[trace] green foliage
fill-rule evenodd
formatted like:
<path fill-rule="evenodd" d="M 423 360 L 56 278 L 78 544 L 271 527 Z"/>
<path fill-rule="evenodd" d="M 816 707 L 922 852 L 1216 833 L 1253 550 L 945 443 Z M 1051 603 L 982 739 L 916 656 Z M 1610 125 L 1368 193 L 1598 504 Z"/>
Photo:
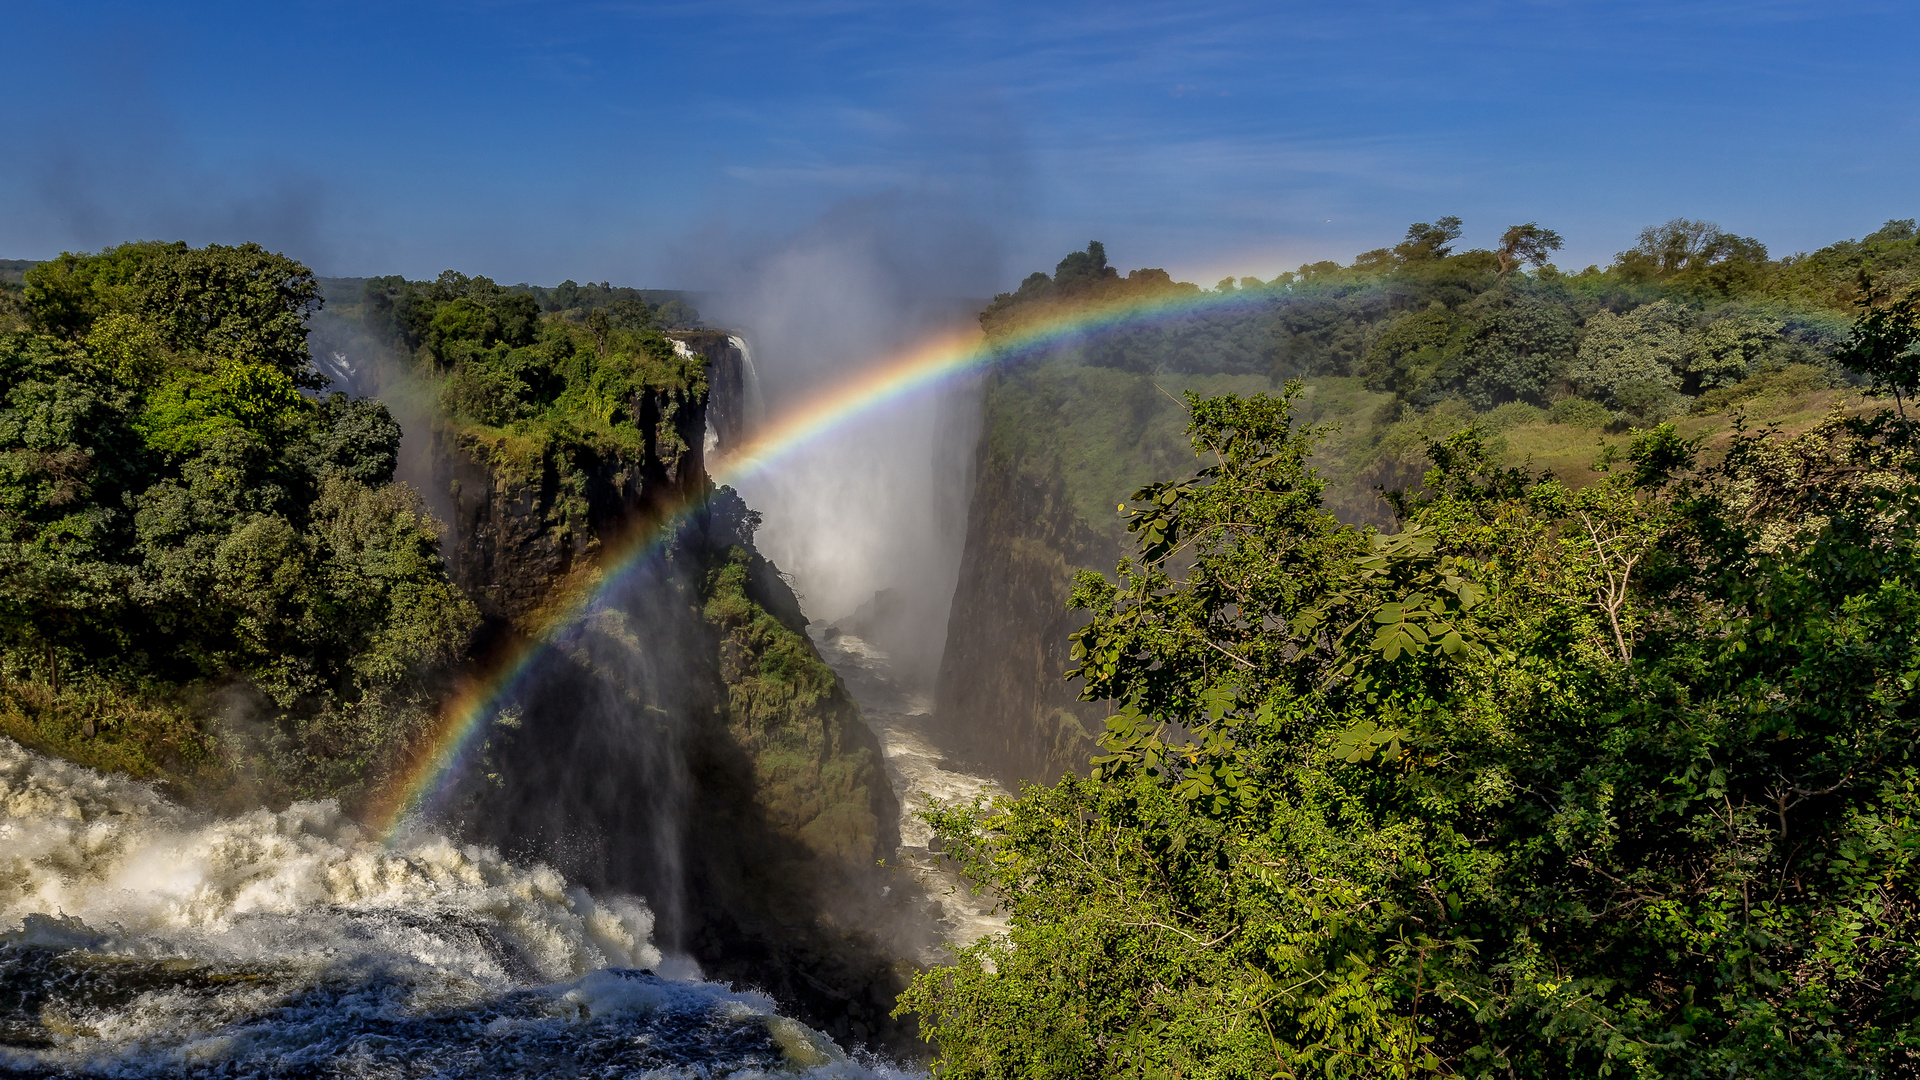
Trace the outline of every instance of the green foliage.
<path fill-rule="evenodd" d="M 318 282 L 305 266 L 251 243 L 233 247 L 214 245 L 195 250 L 182 243 L 130 243 L 95 255 L 66 254 L 30 269 L 25 276 L 25 298 L 34 330 L 66 340 L 86 340 L 102 316 L 120 316 L 102 330 L 111 339 L 134 339 L 133 344 L 109 345 L 109 340 L 95 341 L 122 363 L 126 348 L 150 348 L 149 341 L 177 353 L 213 360 L 236 360 L 273 367 L 305 389 L 321 388 L 325 381 L 312 369 L 306 345 L 306 318 L 319 304 Z"/>
<path fill-rule="evenodd" d="M 1503 275 L 1524 263 L 1539 269 L 1548 264 L 1552 252 L 1563 246 L 1563 240 L 1556 231 L 1542 227 L 1536 222 L 1512 226 L 1503 233 L 1500 246 L 1495 253 Z"/>
<path fill-rule="evenodd" d="M 1183 433 L 1187 418 L 1180 395 L 1191 389 L 1205 395 L 1256 392 L 1268 382 L 1258 376 L 1147 376 L 1101 367 L 1048 362 L 998 375 L 987 389 L 989 423 L 983 442 L 996 459 L 1041 483 L 1060 482 L 1066 506 L 1076 517 L 1120 542 L 1126 535 L 1112 513 L 1116 498 L 1163 474 L 1183 467 L 1190 451 Z"/>
<path fill-rule="evenodd" d="M 883 817 L 894 813 L 879 759 L 858 713 L 832 669 L 822 661 L 804 631 L 804 615 L 771 564 L 751 550 L 751 535 L 759 520 L 730 489 L 721 488 L 707 507 L 713 535 L 726 545 L 708 549 L 702 591 L 704 617 L 720 638 L 720 678 L 726 689 L 725 714 L 732 745 L 747 754 L 753 763 L 752 802 L 814 854 L 843 860 L 846 866 L 870 865 L 884 830 Z"/>
<path fill-rule="evenodd" d="M 1853 339 L 1841 357 L 1846 366 L 1868 378 L 1876 392 L 1893 393 L 1904 416 L 1904 400 L 1920 389 L 1920 286 L 1885 304 L 1867 307 L 1855 327 Z"/>
<path fill-rule="evenodd" d="M 48 704 L 15 712 L 54 732 L 73 694 L 119 693 L 169 718 L 197 694 L 240 692 L 259 719 L 251 749 L 285 791 L 353 795 L 378 776 L 429 717 L 434 678 L 463 656 L 477 617 L 439 563 L 437 529 L 410 492 L 391 483 L 401 434 L 383 405 L 336 395 L 314 400 L 299 391 L 323 382 L 308 363 L 303 334 L 314 282 L 306 268 L 260 249 L 145 244 L 56 259 L 27 272 L 28 323 L 39 329 L 0 336 L 0 666 L 21 701 L 37 681 Z"/>
<path fill-rule="evenodd" d="M 565 283 L 552 291 L 526 286 L 501 287 L 488 279 L 446 272 L 433 282 L 410 282 L 398 277 L 368 279 L 363 307 L 374 331 L 417 358 L 417 377 L 435 390 L 446 419 L 495 446 L 504 432 L 513 451 L 495 463 L 515 472 L 556 452 L 560 457 L 622 453 L 637 457 L 655 448 L 669 453 L 685 449 L 674 422 L 680 410 L 705 393 L 705 364 L 700 357 L 681 354 L 659 330 L 680 321 L 697 321 L 697 314 L 647 303 L 636 290 Z M 542 304 L 567 305 L 542 314 Z"/>
<path fill-rule="evenodd" d="M 1320 431 L 1290 422 L 1301 393 L 1189 401 L 1197 474 L 1141 488 L 1127 517 L 1138 547 L 1113 580 L 1083 574 L 1074 599 L 1091 617 L 1073 644 L 1087 696 L 1115 702 L 1096 772 L 995 805 L 929 813 L 956 863 L 999 898 L 1012 928 L 919 979 L 902 1001 L 941 1052 L 938 1076 L 1903 1076 L 1920 1050 L 1920 769 L 1910 756 L 1920 729 L 1920 649 L 1909 629 L 1920 612 L 1920 480 L 1913 427 L 1890 414 L 1833 418 L 1797 439 L 1743 432 L 1714 465 L 1666 426 L 1643 434 L 1583 489 L 1501 466 L 1474 429 L 1432 445 L 1424 487 L 1395 501 L 1402 528 L 1390 537 L 1339 525 L 1320 505 L 1323 484 L 1306 465 Z"/>
<path fill-rule="evenodd" d="M 1913 219 L 1889 220 L 1879 229 L 1861 238 L 1841 241 L 1808 254 L 1782 261 L 1773 287 L 1778 294 L 1802 298 L 1834 309 L 1849 309 L 1876 295 L 1899 294 L 1920 283 L 1920 236 Z"/>
<path fill-rule="evenodd" d="M 1411 313 L 1390 323 L 1374 341 L 1361 367 L 1369 388 L 1388 391 L 1405 400 L 1411 400 L 1433 380 L 1447 360 L 1461 351 L 1468 328 L 1465 319 L 1439 304 L 1424 310 Z"/>
<path fill-rule="evenodd" d="M 1613 420 L 1612 413 L 1604 406 L 1590 399 L 1575 397 L 1569 397 L 1556 402 L 1547 413 L 1550 422 L 1584 429 L 1602 428 Z"/>
<path fill-rule="evenodd" d="M 1615 273 L 1628 281 L 1657 282 L 1696 299 L 1756 292 L 1767 287 L 1778 269 L 1768 262 L 1766 247 L 1756 240 L 1723 232 L 1715 223 L 1678 218 L 1642 230 L 1635 247 L 1616 256 Z"/>
<path fill-rule="evenodd" d="M 1724 410 L 1739 405 L 1754 407 L 1828 388 L 1833 384 L 1830 371 L 1802 364 L 1793 364 L 1776 370 L 1761 371 L 1738 383 L 1707 391 L 1693 402 L 1693 411 L 1703 413 Z"/>
<path fill-rule="evenodd" d="M 1403 243 L 1359 255 L 1348 265 L 1315 263 L 1264 281 L 1243 277 L 1202 305 L 1169 304 L 1165 316 L 1074 337 L 1033 357 L 1003 364 L 989 397 L 988 424 L 1000 427 L 999 409 L 1019 412 L 1018 424 L 1045 428 L 1048 411 L 1070 444 L 1094 420 L 1081 409 L 1103 410 L 1098 426 L 1125 427 L 1127 415 L 1151 411 L 1103 396 L 1068 409 L 1054 390 L 1062 367 L 1086 368 L 1085 382 L 1136 380 L 1146 395 L 1172 394 L 1206 376 L 1266 378 L 1265 390 L 1297 377 L 1325 395 L 1311 405 L 1316 420 L 1339 424 L 1319 456 L 1332 508 L 1349 520 L 1386 521 L 1375 490 L 1417 483 L 1421 443 L 1473 419 L 1494 432 L 1529 427 L 1507 404 L 1545 410 L 1572 398 L 1578 423 L 1520 431 L 1507 444 L 1509 453 L 1549 464 L 1568 482 L 1580 483 L 1591 441 L 1573 433 L 1600 428 L 1614 435 L 1679 417 L 1720 413 L 1735 399 L 1799 414 L 1814 391 L 1862 381 L 1839 366 L 1851 332 L 1850 301 L 1806 275 L 1848 273 L 1904 281 L 1907 253 L 1920 241 L 1897 221 L 1862 241 L 1847 241 L 1811 255 L 1768 261 L 1762 248 L 1703 223 L 1678 220 L 1650 229 L 1611 266 L 1567 274 L 1545 261 L 1551 231 L 1536 223 L 1511 228 L 1501 251 L 1458 249 L 1463 223 L 1451 217 L 1410 225 Z M 990 343 L 1095 306 L 1202 296 L 1202 289 L 1144 267 L 1121 276 L 1092 245 L 997 297 L 980 315 Z M 1104 508 L 1138 484 L 1142 475 L 1164 474 L 1163 438 L 1120 444 L 1061 472 L 1084 527 L 1099 535 L 1108 531 Z M 1030 381 L 1021 370 L 1029 366 L 1056 372 Z"/>

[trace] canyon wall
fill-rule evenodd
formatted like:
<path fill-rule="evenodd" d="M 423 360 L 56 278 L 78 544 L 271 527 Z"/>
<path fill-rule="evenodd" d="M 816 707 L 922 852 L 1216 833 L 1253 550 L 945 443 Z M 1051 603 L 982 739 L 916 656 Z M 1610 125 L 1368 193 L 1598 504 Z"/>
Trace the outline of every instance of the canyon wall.
<path fill-rule="evenodd" d="M 707 496 L 706 452 L 745 436 L 744 359 L 724 335 L 685 335 L 709 363 L 710 395 L 652 390 L 630 404 L 646 436 L 640 453 L 598 449 L 584 442 L 521 443 L 443 424 L 434 431 L 432 471 L 454 508 L 444 548 L 452 576 L 476 599 L 489 623 L 488 651 L 506 652 L 527 635 L 547 634 L 549 645 L 521 675 L 475 766 L 449 804 L 466 835 L 547 863 L 590 888 L 640 894 L 654 910 L 661 947 L 691 957 L 706 975 L 769 990 L 809 1022 L 849 1042 L 900 1045 L 912 1037 L 886 1015 L 911 970 L 897 960 L 905 927 L 876 863 L 896 847 L 898 808 L 883 772 L 879 744 L 841 683 L 812 648 L 798 602 L 776 569 L 753 549 L 754 514 L 728 490 Z M 584 620 L 555 632 L 544 627 L 548 604 L 591 574 L 599 597 Z M 638 556 L 614 568 L 595 561 L 620 532 L 633 529 L 661 529 Z M 727 418 L 725 434 L 708 435 L 715 416 Z M 675 514 L 692 497 L 699 510 Z"/>
<path fill-rule="evenodd" d="M 1112 575 L 1119 558 L 1135 549 L 1118 506 L 1149 481 L 1190 476 L 1199 465 L 1184 434 L 1187 418 L 1181 393 L 1249 393 L 1273 388 L 1266 377 L 1142 372 L 1084 363 L 1072 358 L 1048 358 L 1001 370 L 987 381 L 964 554 L 935 693 L 935 714 L 965 756 L 988 768 L 1005 784 L 1052 783 L 1068 773 L 1086 774 L 1110 704 L 1079 700 L 1079 684 L 1068 680 L 1070 635 L 1085 619 L 1067 606 L 1075 574 L 1083 569 Z"/>

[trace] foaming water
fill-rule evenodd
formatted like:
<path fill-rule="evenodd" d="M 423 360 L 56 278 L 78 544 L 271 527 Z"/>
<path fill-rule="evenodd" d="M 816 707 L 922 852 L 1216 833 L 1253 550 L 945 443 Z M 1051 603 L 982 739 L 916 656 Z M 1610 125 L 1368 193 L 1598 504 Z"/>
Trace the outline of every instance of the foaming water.
<path fill-rule="evenodd" d="M 285 810 L 212 819 L 186 811 L 141 785 L 35 755 L 0 737 L 0 1072 L 31 1076 L 321 1076 L 366 1077 L 557 1075 L 629 1076 L 898 1075 L 851 1062 L 828 1038 L 780 1015 L 764 996 L 701 981 L 690 962 L 662 956 L 651 940 L 652 914 L 638 898 L 592 896 L 543 866 L 517 866 L 492 851 L 422 831 L 383 845 L 328 803 L 297 803 Z"/>
<path fill-rule="evenodd" d="M 920 816 L 929 800 L 948 808 L 1011 794 L 995 781 L 956 759 L 942 745 L 946 733 L 933 723 L 931 699 L 924 693 L 901 686 L 890 655 L 858 636 L 818 622 L 808 630 L 823 659 L 840 675 L 881 744 L 884 763 L 900 807 L 897 865 L 910 871 L 931 904 L 928 913 L 949 945 L 965 946 L 1008 929 L 991 895 L 975 892 L 934 850 L 932 828 Z M 945 960 L 945 950 L 929 950 L 919 959 L 934 965 Z"/>

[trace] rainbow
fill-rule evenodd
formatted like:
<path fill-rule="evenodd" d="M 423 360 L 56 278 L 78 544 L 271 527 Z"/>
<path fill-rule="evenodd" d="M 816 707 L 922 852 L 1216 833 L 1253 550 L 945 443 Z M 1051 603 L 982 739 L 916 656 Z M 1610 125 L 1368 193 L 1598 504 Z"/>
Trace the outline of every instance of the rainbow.
<path fill-rule="evenodd" d="M 731 484 L 771 467 L 791 452 L 863 415 L 965 375 L 1081 339 L 1203 311 L 1269 302 L 1272 294 L 1261 289 L 1241 292 L 1181 292 L 1091 305 L 1029 323 L 993 342 L 976 333 L 940 335 L 883 361 L 771 418 L 752 439 L 713 464 L 709 488 Z M 391 843 L 407 821 L 432 811 L 488 728 L 509 704 L 539 657 L 555 640 L 592 613 L 596 605 L 674 535 L 703 504 L 705 493 L 668 509 L 666 514 L 602 549 L 597 573 L 566 597 L 550 604 L 539 626 L 447 701 L 421 747 L 368 809 L 368 821 Z"/>

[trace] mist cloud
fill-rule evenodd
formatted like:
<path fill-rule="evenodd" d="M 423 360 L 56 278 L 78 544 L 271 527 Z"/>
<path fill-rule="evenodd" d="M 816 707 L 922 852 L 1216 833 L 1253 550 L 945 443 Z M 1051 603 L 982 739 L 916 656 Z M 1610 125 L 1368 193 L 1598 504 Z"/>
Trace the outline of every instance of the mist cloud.
<path fill-rule="evenodd" d="M 831 383 L 847 379 L 931 334 L 967 325 L 1003 277 L 1003 241 L 991 218 L 950 190 L 929 188 L 847 200 L 794 234 L 756 240 L 715 233 L 682 254 L 707 287 L 701 304 L 706 321 L 744 331 L 752 347 L 768 408 L 775 413 Z M 938 657 L 959 562 L 978 417 L 977 386 L 953 384 L 864 413 L 741 484 L 743 497 L 765 516 L 759 545 L 794 581 L 811 618 L 842 620 L 887 590 L 890 610 L 876 642 L 911 676 L 928 676 Z"/>
<path fill-rule="evenodd" d="M 136 239 L 185 240 L 192 244 L 258 242 L 328 272 L 352 246 L 334 185 L 314 173 L 270 160 L 246 157 L 222 163 L 191 143 L 168 105 L 146 49 L 122 33 L 85 59 L 51 107 L 0 120 L 0 135 L 11 150 L 0 170 L 0 188 L 12 211 L 0 219 L 0 252 L 9 257 L 46 257 L 62 250 L 95 250 Z"/>

